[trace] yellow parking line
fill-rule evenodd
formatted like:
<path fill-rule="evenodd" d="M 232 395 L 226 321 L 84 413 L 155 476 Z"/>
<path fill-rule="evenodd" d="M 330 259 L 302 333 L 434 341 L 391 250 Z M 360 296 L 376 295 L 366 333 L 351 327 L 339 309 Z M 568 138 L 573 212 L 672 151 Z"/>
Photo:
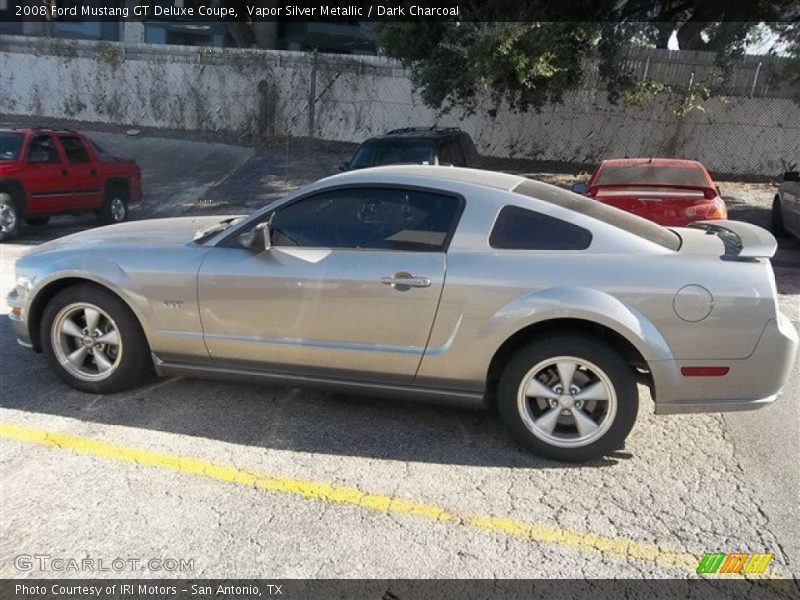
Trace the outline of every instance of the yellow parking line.
<path fill-rule="evenodd" d="M 368 493 L 357 488 L 250 472 L 229 465 L 214 463 L 199 459 L 156 452 L 140 448 L 119 445 L 89 438 L 6 423 L 0 423 L 0 437 L 68 450 L 82 454 L 165 469 L 204 477 L 223 482 L 251 486 L 261 489 L 339 504 L 356 506 L 381 513 L 413 516 L 432 522 L 452 523 L 483 531 L 520 538 L 536 543 L 562 546 L 624 560 L 634 559 L 694 574 L 699 562 L 699 555 L 627 539 L 582 532 L 536 523 L 489 515 L 459 514 L 435 505 L 397 497 Z M 767 576 L 780 576 L 768 571 Z"/>

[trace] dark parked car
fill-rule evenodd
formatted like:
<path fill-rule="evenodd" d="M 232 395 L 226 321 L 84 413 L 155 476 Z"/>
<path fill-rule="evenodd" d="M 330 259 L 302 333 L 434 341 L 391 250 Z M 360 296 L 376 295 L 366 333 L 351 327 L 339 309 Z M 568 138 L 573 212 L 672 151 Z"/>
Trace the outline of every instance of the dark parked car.
<path fill-rule="evenodd" d="M 342 171 L 395 164 L 409 164 L 448 165 L 474 168 L 478 166 L 478 156 L 474 143 L 468 134 L 457 128 L 417 128 L 411 127 L 390 131 L 381 136 L 371 138 L 363 142 L 350 161 L 344 163 L 341 167 Z"/>
<path fill-rule="evenodd" d="M 140 169 L 135 161 L 112 156 L 86 136 L 70 130 L 35 128 L 0 129 L 0 243 L 17 237 L 22 220 L 31 225 L 46 225 L 51 215 L 94 211 L 104 224 L 117 223 L 127 218 L 129 204 L 138 202 L 142 196 Z"/>

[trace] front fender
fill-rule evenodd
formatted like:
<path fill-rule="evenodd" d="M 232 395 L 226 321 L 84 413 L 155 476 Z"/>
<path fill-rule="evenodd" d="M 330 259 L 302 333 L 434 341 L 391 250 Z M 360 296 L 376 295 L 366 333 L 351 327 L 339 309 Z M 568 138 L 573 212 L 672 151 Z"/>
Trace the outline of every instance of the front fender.
<path fill-rule="evenodd" d="M 650 321 L 640 312 L 609 294 L 590 288 L 560 286 L 548 288 L 520 296 L 504 306 L 489 319 L 481 336 L 485 339 L 499 339 L 498 347 L 515 333 L 529 326 L 555 319 L 577 319 L 592 322 L 607 327 L 627 339 L 648 362 L 673 359 L 672 353 L 665 339 Z"/>
<path fill-rule="evenodd" d="M 31 288 L 25 301 L 24 312 L 27 320 L 32 315 L 40 315 L 50 295 L 47 290 L 53 285 L 68 279 L 78 279 L 97 284 L 111 291 L 122 299 L 134 313 L 139 322 L 146 323 L 149 311 L 147 299 L 137 290 L 133 280 L 125 270 L 112 260 L 76 255 L 57 259 L 35 269 L 36 277 L 31 283 Z M 27 325 L 30 332 L 34 324 L 29 322 Z"/>

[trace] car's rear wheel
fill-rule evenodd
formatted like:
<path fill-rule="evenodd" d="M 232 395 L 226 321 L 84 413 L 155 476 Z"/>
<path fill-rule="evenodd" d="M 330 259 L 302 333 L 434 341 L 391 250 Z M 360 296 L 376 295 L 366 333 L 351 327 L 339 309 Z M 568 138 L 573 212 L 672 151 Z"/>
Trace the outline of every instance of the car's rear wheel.
<path fill-rule="evenodd" d="M 771 230 L 774 236 L 783 236 L 787 233 L 784 226 L 781 202 L 780 197 L 776 195 L 773 200 L 771 212 Z"/>
<path fill-rule="evenodd" d="M 28 225 L 33 226 L 39 227 L 40 226 L 44 226 L 48 224 L 50 220 L 50 216 L 42 216 L 40 217 L 26 217 L 25 221 Z"/>
<path fill-rule="evenodd" d="M 0 193 L 0 242 L 10 241 L 14 239 L 19 235 L 20 219 L 19 207 L 10 194 Z"/>
<path fill-rule="evenodd" d="M 122 222 L 126 220 L 128 215 L 128 198 L 125 189 L 121 186 L 112 186 L 106 193 L 103 206 L 99 212 L 99 219 L 104 224 L 112 224 Z"/>
<path fill-rule="evenodd" d="M 576 334 L 544 336 L 518 352 L 509 362 L 501 378 L 498 390 L 498 410 L 513 436 L 523 445 L 537 454 L 557 460 L 580 462 L 599 458 L 621 447 L 634 424 L 638 410 L 638 392 L 632 367 L 611 347 L 597 339 Z"/>
<path fill-rule="evenodd" d="M 61 379 L 77 390 L 95 393 L 114 393 L 132 388 L 149 378 L 152 368 L 148 346 L 138 321 L 132 312 L 118 297 L 99 287 L 87 284 L 73 286 L 59 292 L 46 306 L 43 317 L 41 331 L 41 344 L 46 357 Z"/>

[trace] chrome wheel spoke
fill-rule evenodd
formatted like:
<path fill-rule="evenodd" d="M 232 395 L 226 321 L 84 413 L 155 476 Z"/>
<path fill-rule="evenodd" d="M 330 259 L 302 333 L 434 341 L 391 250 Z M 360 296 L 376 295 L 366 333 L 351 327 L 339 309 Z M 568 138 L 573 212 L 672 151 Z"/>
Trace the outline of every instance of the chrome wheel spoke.
<path fill-rule="evenodd" d="M 119 333 L 113 329 L 100 336 L 94 340 L 98 343 L 114 346 L 118 346 L 120 342 Z"/>
<path fill-rule="evenodd" d="M 94 361 L 97 367 L 99 372 L 105 372 L 112 368 L 113 364 L 108 358 L 102 350 L 95 349 L 93 353 Z"/>
<path fill-rule="evenodd" d="M 542 383 L 537 378 L 532 378 L 527 385 L 525 389 L 525 395 L 528 397 L 532 397 L 550 399 L 557 399 L 558 395 L 554 390 Z"/>
<path fill-rule="evenodd" d="M 86 326 L 90 333 L 94 331 L 97 327 L 100 319 L 100 312 L 95 309 L 88 307 L 84 309 L 84 315 Z"/>
<path fill-rule="evenodd" d="M 87 354 L 87 348 L 82 345 L 66 357 L 67 361 L 72 365 L 77 368 L 83 367 L 83 363 Z"/>
<path fill-rule="evenodd" d="M 568 393 L 573 381 L 574 374 L 577 368 L 577 364 L 573 361 L 560 361 L 556 363 L 556 367 L 562 388 L 564 393 Z"/>
<path fill-rule="evenodd" d="M 122 362 L 124 341 L 112 317 L 102 308 L 87 302 L 76 302 L 63 307 L 56 316 L 50 329 L 50 340 L 54 354 L 62 367 L 69 375 L 81 381 L 94 382 L 105 380 L 114 373 Z"/>
<path fill-rule="evenodd" d="M 82 332 L 79 326 L 75 322 L 70 319 L 65 319 L 63 323 L 61 328 L 61 332 L 69 336 L 77 338 L 82 338 Z"/>
<path fill-rule="evenodd" d="M 578 432 L 581 437 L 589 436 L 598 428 L 598 424 L 594 421 L 584 412 L 579 408 L 573 406 L 570 410 L 575 422 Z"/>
<path fill-rule="evenodd" d="M 548 434 L 552 434 L 555 428 L 561 412 L 560 408 L 552 408 L 534 421 L 534 424 L 543 431 Z"/>
<path fill-rule="evenodd" d="M 608 401 L 608 391 L 602 381 L 599 381 L 590 385 L 574 396 L 574 399 L 580 401 Z"/>

